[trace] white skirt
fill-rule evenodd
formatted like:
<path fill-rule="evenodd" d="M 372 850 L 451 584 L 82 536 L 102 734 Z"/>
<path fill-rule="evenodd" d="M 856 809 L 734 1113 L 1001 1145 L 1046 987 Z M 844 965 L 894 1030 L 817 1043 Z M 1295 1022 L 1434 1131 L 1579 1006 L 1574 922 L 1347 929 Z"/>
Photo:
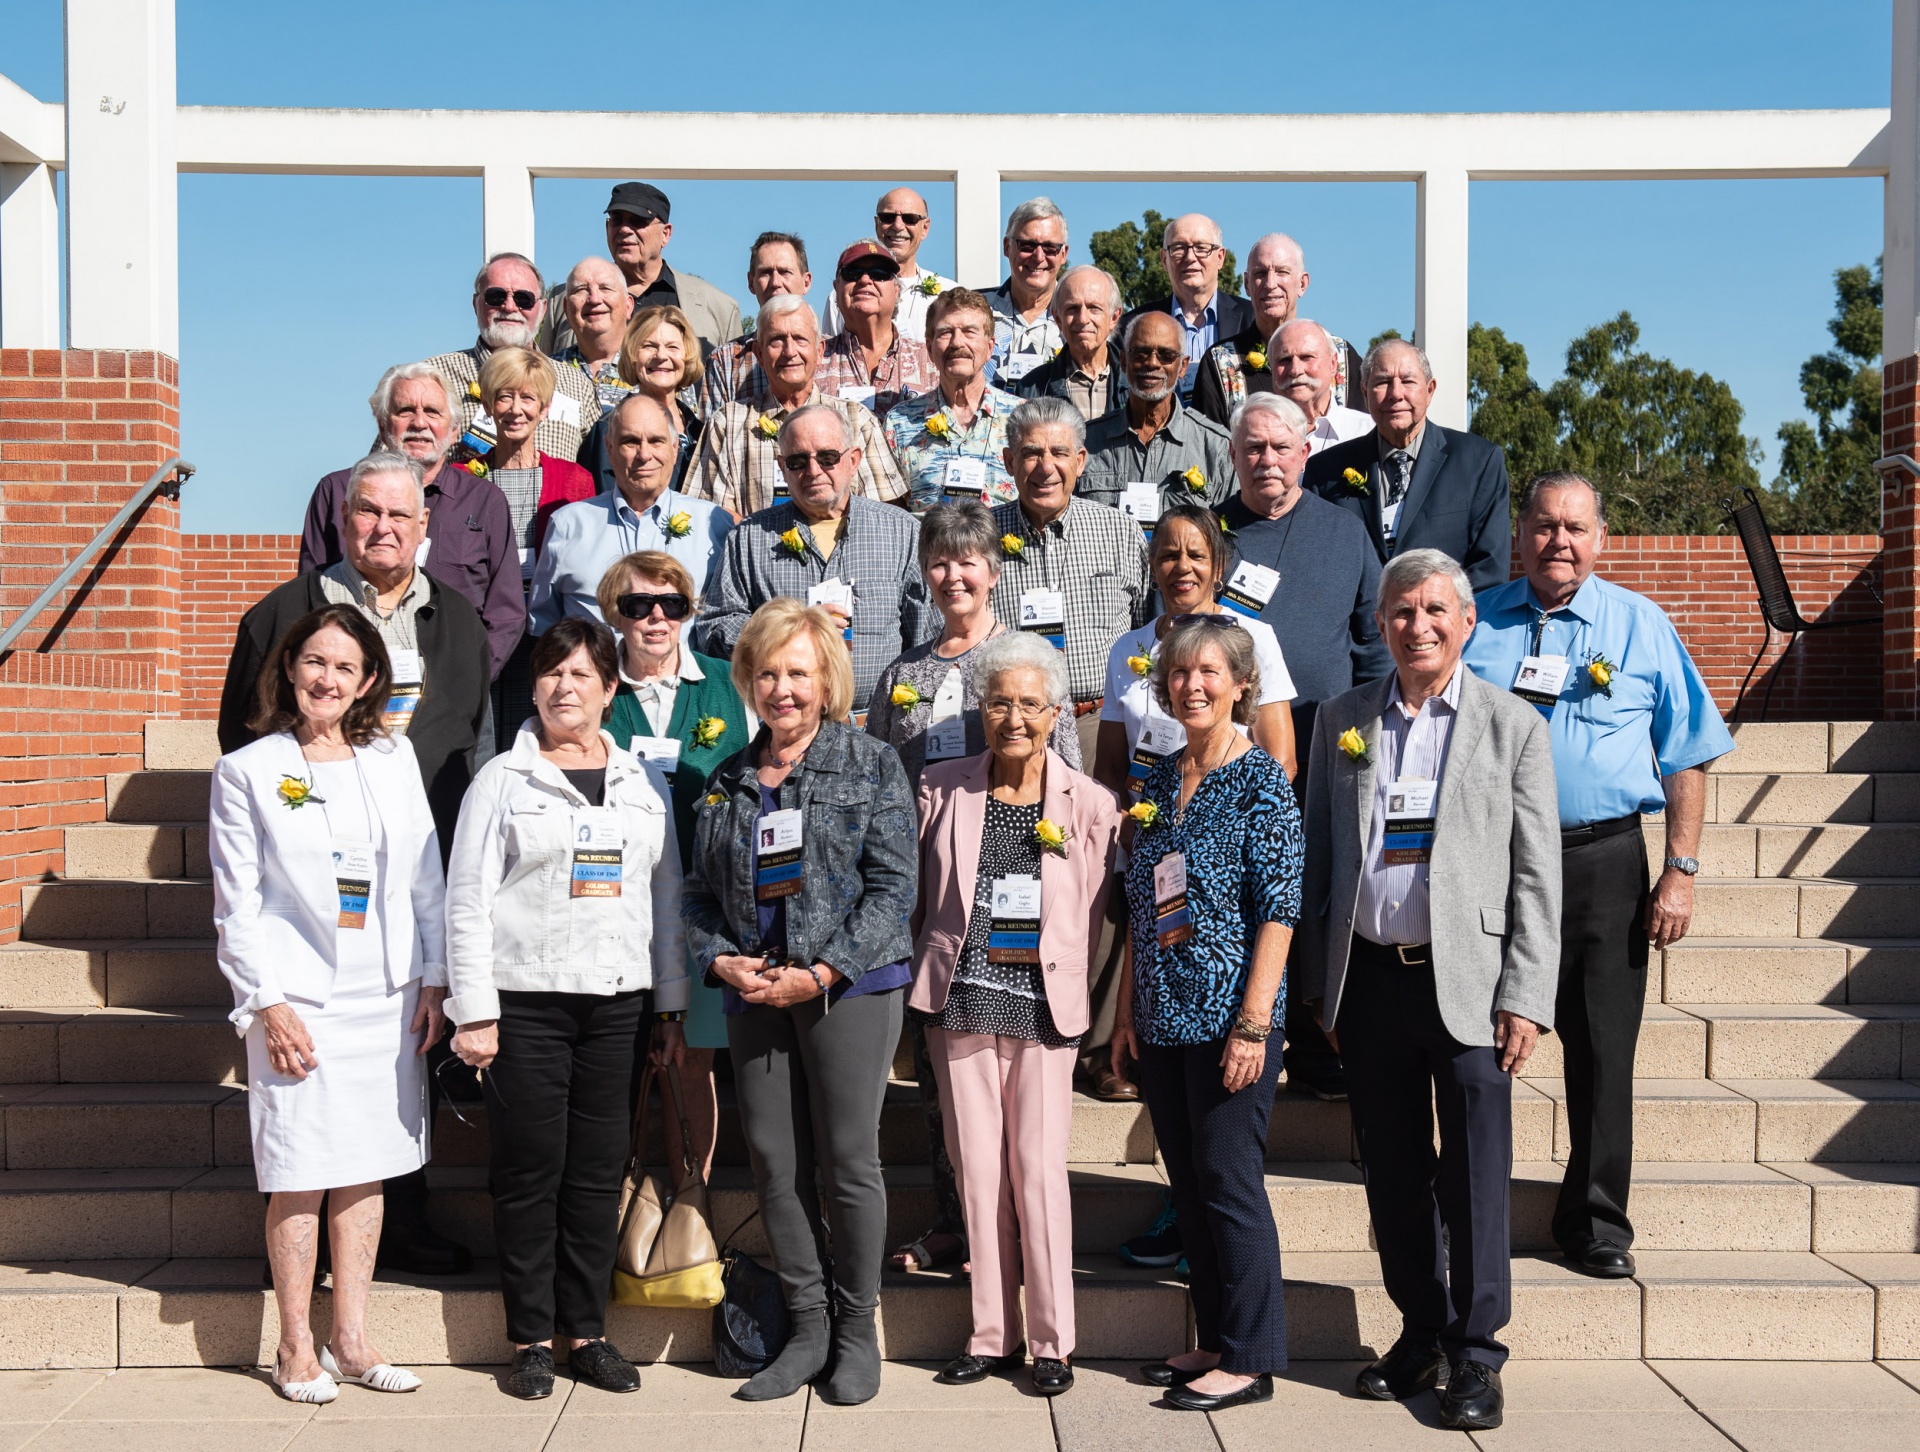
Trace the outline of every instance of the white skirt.
<path fill-rule="evenodd" d="M 264 1021 L 257 1018 L 246 1035 L 251 1133 L 258 1186 L 262 1192 L 316 1191 L 388 1179 L 423 1167 L 430 1155 L 426 1063 L 410 1030 L 421 984 L 417 979 L 390 993 L 379 965 L 342 963 L 330 1001 L 323 1006 L 289 1000 L 310 1033 L 319 1064 L 301 1081 L 274 1072 L 266 1050 Z"/>

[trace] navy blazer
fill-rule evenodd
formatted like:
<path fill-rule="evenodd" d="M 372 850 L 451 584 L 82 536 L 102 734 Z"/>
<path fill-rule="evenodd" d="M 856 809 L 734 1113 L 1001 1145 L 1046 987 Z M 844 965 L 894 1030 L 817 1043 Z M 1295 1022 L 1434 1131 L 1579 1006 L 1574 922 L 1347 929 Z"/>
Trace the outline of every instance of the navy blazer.
<path fill-rule="evenodd" d="M 1308 460 L 1304 480 L 1306 489 L 1357 516 L 1366 528 L 1381 561 L 1417 548 L 1439 549 L 1461 564 L 1476 593 L 1509 580 L 1511 568 L 1510 484 L 1503 453 L 1496 445 L 1471 434 L 1441 427 L 1428 421 L 1400 516 L 1393 550 L 1386 549 L 1379 504 L 1384 484 L 1377 431 L 1325 449 Z M 1351 486 L 1343 477 L 1349 468 L 1367 477 L 1364 493 Z"/>

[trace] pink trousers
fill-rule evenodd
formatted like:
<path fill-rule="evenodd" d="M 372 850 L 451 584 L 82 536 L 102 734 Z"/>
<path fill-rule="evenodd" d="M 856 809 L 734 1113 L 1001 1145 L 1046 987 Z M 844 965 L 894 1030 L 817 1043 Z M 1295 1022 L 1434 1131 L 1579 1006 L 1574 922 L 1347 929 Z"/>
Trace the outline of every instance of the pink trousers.
<path fill-rule="evenodd" d="M 1022 1344 L 1021 1288 L 1026 1290 L 1026 1340 L 1032 1357 L 1065 1359 L 1076 1347 L 1072 1270 L 1073 1230 L 1067 1168 L 1076 1048 L 1052 1048 L 1014 1037 L 957 1033 L 929 1027 L 927 1037 L 945 1111 L 945 1139 L 958 1182 L 967 1228 L 971 1263 L 973 1330 L 966 1352 L 981 1356 L 1006 1356 Z"/>

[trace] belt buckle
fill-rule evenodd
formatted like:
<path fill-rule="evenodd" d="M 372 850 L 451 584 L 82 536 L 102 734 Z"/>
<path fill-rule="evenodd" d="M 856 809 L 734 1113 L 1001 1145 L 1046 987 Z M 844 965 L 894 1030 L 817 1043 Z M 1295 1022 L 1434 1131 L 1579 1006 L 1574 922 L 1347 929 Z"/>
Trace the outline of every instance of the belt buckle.
<path fill-rule="evenodd" d="M 1402 966 L 1422 966 L 1428 961 L 1424 958 L 1412 958 L 1408 956 L 1409 950 L 1409 945 L 1397 944 L 1393 947 Z"/>

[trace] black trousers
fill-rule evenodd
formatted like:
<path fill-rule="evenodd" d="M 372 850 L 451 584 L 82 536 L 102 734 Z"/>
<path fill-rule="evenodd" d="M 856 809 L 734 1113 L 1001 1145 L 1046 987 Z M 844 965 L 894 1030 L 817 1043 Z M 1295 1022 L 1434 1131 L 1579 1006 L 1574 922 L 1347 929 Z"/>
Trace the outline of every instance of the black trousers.
<path fill-rule="evenodd" d="M 1287 1337 L 1279 1241 L 1264 1180 L 1264 1160 L 1282 1056 L 1277 1038 L 1269 1040 L 1261 1078 L 1234 1094 L 1223 1087 L 1222 1040 L 1182 1046 L 1139 1045 L 1138 1084 L 1150 1113 L 1183 1235 L 1198 1349 L 1219 1352 L 1222 1371 L 1251 1376 L 1287 1367 Z"/>
<path fill-rule="evenodd" d="M 1628 1248 L 1634 1236 L 1627 1212 L 1633 1157 L 1633 1070 L 1644 1005 L 1650 947 L 1644 926 L 1650 893 L 1645 841 L 1637 828 L 1564 849 L 1561 954 L 1555 1028 L 1563 1039 L 1570 1156 L 1553 1218 L 1552 1233 L 1562 1248 L 1577 1253 L 1592 1239 Z"/>
<path fill-rule="evenodd" d="M 1472 1360 L 1499 1368 L 1508 1350 L 1495 1336 L 1511 1316 L 1510 1176 L 1512 1163 L 1511 1082 L 1492 1047 L 1466 1046 L 1453 1038 L 1439 1015 L 1432 965 L 1407 966 L 1356 936 L 1336 1024 L 1384 1284 L 1408 1331 L 1433 1336 L 1452 1360 Z M 1439 1113 L 1440 1152 L 1433 1151 L 1434 1109 Z"/>
<path fill-rule="evenodd" d="M 630 1095 L 634 1065 L 649 1031 L 650 991 L 638 990 L 609 996 L 546 992 L 501 992 L 498 1056 L 484 1076 L 493 1156 L 490 1175 L 500 1273 L 509 1338 L 523 1345 L 563 1335 L 591 1340 L 604 1334 L 604 1311 L 616 1254 L 618 1197 L 631 1131 Z"/>

